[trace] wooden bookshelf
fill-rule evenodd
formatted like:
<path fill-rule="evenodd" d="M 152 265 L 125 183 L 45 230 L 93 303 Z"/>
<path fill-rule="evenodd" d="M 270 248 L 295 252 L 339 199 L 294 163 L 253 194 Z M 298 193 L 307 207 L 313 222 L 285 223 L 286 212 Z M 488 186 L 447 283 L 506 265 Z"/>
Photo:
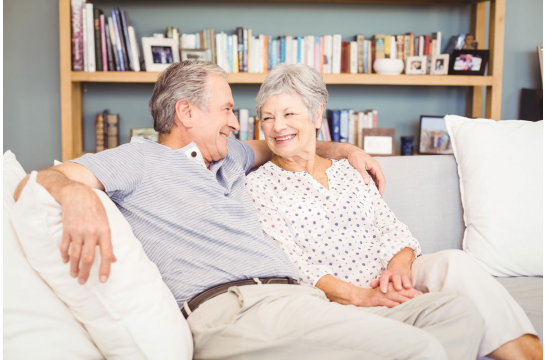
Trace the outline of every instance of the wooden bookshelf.
<path fill-rule="evenodd" d="M 323 74 L 324 82 L 329 85 L 402 85 L 425 86 L 464 86 L 469 88 L 466 105 L 466 115 L 470 117 L 481 117 L 483 97 L 483 86 L 487 87 L 485 103 L 485 117 L 500 121 L 501 113 L 501 103 L 505 14 L 505 0 L 489 0 L 490 5 L 488 41 L 490 53 L 487 76 L 424 75 L 401 75 L 395 76 L 372 74 Z M 83 155 L 83 100 L 82 83 L 92 82 L 115 83 L 155 83 L 160 73 L 150 72 L 72 72 L 71 67 L 71 25 L 70 0 L 59 0 L 60 58 L 62 156 L 63 162 Z M 403 5 L 471 5 L 471 31 L 479 45 L 479 49 L 483 49 L 485 40 L 485 24 L 486 2 L 479 0 L 296 0 L 300 2 L 361 3 L 385 3 Z M 261 84 L 268 74 L 238 73 L 229 75 L 229 83 L 234 84 Z M 274 2 L 294 2 L 294 0 L 242 0 L 249 2 L 269 1 Z"/>

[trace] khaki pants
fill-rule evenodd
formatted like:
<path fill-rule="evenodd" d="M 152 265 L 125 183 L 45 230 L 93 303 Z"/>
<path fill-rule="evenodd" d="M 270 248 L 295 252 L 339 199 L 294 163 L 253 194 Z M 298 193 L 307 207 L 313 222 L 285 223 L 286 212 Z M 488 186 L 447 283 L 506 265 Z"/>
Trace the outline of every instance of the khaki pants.
<path fill-rule="evenodd" d="M 427 255 L 424 255 L 415 260 L 412 266 L 413 287 L 425 293 L 430 292 L 444 292 L 457 293 L 469 300 L 476 307 L 484 321 L 484 332 L 477 356 L 482 357 L 487 355 L 505 343 L 526 334 L 538 335 L 524 311 L 503 286 L 482 268 L 462 250 L 447 250 Z"/>
<path fill-rule="evenodd" d="M 330 302 L 322 291 L 313 287 L 298 285 L 252 285 L 230 288 L 228 292 L 206 302 L 189 316 L 188 321 L 195 343 L 194 359 L 323 359 L 331 360 L 350 359 L 428 359 L 432 360 L 451 359 L 475 359 L 483 331 L 483 321 L 475 307 L 462 297 L 451 293 L 431 293 L 422 295 L 391 309 L 384 307 L 361 308 Z"/>

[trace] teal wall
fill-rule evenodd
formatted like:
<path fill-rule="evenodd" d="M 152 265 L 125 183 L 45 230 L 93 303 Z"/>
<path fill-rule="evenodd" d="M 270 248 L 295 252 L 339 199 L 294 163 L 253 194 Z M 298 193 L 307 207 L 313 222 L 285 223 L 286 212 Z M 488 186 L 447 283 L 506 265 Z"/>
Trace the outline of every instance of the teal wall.
<path fill-rule="evenodd" d="M 139 37 L 150 36 L 155 32 L 163 32 L 167 25 L 178 27 L 181 32 L 197 32 L 208 27 L 231 34 L 237 26 L 251 28 L 254 34 L 274 35 L 342 34 L 344 40 L 351 40 L 353 35 L 361 32 L 367 36 L 377 33 L 395 34 L 412 31 L 416 34 L 427 34 L 440 30 L 446 40 L 452 35 L 469 31 L 469 6 L 405 6 L 356 4 L 214 3 L 207 2 L 177 3 L 170 1 L 154 1 L 152 5 L 144 1 L 118 1 L 114 3 L 127 11 Z M 58 2 L 49 0 L 6 0 L 4 6 L 4 150 L 11 149 L 17 156 L 27 171 L 51 165 L 53 159 L 61 157 L 60 134 L 58 27 Z M 380 127 L 395 127 L 397 140 L 401 135 L 417 135 L 419 115 L 465 114 L 465 89 L 452 87 L 386 86 L 358 86 L 338 85 L 328 87 L 330 94 L 329 108 L 378 109 Z M 520 87 L 540 87 L 540 77 L 535 47 L 543 44 L 542 27 L 543 2 L 539 0 L 507 0 L 502 119 L 517 119 Z M 121 142 L 128 142 L 131 127 L 152 127 L 152 121 L 147 106 L 154 84 L 106 84 L 92 83 L 84 85 L 84 150 L 94 150 L 94 115 L 106 108 L 121 115 Z M 236 107 L 253 109 L 259 85 L 232 85 Z M 111 10 L 110 0 L 94 3 L 105 11 Z"/>

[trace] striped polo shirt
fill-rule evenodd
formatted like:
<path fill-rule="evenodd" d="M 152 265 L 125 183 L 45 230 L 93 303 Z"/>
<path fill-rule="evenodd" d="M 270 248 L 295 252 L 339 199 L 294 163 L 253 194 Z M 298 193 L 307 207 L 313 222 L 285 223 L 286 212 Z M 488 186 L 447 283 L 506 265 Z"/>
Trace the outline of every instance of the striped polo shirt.
<path fill-rule="evenodd" d="M 87 167 L 103 184 L 106 192 L 120 210 L 131 226 L 135 236 L 140 240 L 147 255 L 157 266 L 164 280 L 176 299 L 179 305 L 211 287 L 238 280 L 274 276 L 297 278 L 297 272 L 291 262 L 270 236 L 262 231 L 257 214 L 245 189 L 245 176 L 253 164 L 255 156 L 251 147 L 237 140 L 228 138 L 228 156 L 220 161 L 212 163 L 209 171 L 205 166 L 199 151 L 194 142 L 181 149 L 173 150 L 163 145 L 139 138 L 133 138 L 130 143 L 95 154 L 89 154 L 72 161 Z"/>

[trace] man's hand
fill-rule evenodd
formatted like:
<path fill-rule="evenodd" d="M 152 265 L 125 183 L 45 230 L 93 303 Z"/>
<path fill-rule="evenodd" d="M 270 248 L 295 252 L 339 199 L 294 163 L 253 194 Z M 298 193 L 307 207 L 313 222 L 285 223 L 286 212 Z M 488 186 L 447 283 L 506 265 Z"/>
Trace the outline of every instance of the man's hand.
<path fill-rule="evenodd" d="M 386 293 L 389 287 L 389 284 L 392 285 L 394 290 L 400 292 L 404 290 L 408 290 L 412 289 L 411 273 L 409 267 L 409 270 L 403 269 L 390 269 L 383 271 L 379 279 L 375 280 L 370 283 L 371 288 L 374 289 L 380 285 L 380 292 Z"/>
<path fill-rule="evenodd" d="M 422 295 L 421 292 L 414 289 L 396 291 L 393 287 L 392 283 L 389 283 L 386 293 L 381 292 L 378 288 L 372 289 L 362 289 L 354 304 L 354 305 L 362 307 L 368 307 L 385 306 L 391 308 L 401 304 L 417 296 Z"/>
<path fill-rule="evenodd" d="M 351 166 L 353 167 L 360 173 L 364 180 L 365 184 L 369 184 L 369 173 L 370 173 L 382 197 L 384 193 L 386 180 L 383 173 L 381 169 L 380 163 L 369 155 L 363 150 L 355 146 L 350 146 L 347 151 L 348 151 L 346 158 L 347 158 Z"/>
<path fill-rule="evenodd" d="M 116 261 L 112 247 L 110 229 L 105 209 L 98 197 L 91 188 L 75 182 L 63 188 L 63 236 L 60 248 L 61 255 L 64 263 L 70 262 L 70 276 L 78 278 L 79 284 L 84 284 L 87 280 L 95 258 L 95 246 L 100 245 L 101 261 L 99 272 L 99 278 L 100 282 L 106 282 L 109 276 L 111 263 Z"/>

